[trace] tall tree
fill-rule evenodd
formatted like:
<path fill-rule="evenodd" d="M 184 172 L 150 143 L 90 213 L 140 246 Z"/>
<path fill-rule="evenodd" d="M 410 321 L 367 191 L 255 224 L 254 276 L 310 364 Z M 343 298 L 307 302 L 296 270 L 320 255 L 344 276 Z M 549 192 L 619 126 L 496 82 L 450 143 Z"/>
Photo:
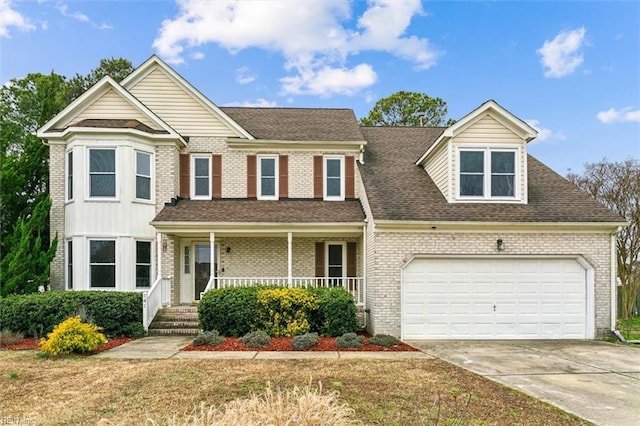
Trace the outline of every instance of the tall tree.
<path fill-rule="evenodd" d="M 385 98 L 378 100 L 370 112 L 368 116 L 360 119 L 360 124 L 367 126 L 424 126 L 429 127 L 448 126 L 456 122 L 452 119 L 446 120 L 447 110 L 446 102 L 439 98 L 432 98 L 423 93 L 403 91 L 399 91 Z"/>
<path fill-rule="evenodd" d="M 629 225 L 620 231 L 617 238 L 617 273 L 621 283 L 621 311 L 620 316 L 624 319 L 630 318 L 634 313 L 634 306 L 640 290 L 640 162 L 636 159 L 630 159 L 620 162 L 610 162 L 603 158 L 602 162 L 585 164 L 584 174 L 569 173 L 567 178 L 598 201 L 623 217 L 628 221 Z"/>
<path fill-rule="evenodd" d="M 102 59 L 100 65 L 86 76 L 77 75 L 70 80 L 58 74 L 29 74 L 24 78 L 12 80 L 0 88 L 0 279 L 2 294 L 6 294 L 6 289 L 11 287 L 11 291 L 24 292 L 32 291 L 48 277 L 49 263 L 53 254 L 49 233 L 48 213 L 50 205 L 48 198 L 49 188 L 49 151 L 47 146 L 34 135 L 35 131 L 58 113 L 69 103 L 107 74 L 119 81 L 131 72 L 132 67 L 128 59 Z M 25 278 L 14 269 L 20 266 L 28 272 L 31 284 L 25 283 L 7 286 L 7 278 L 20 276 L 19 280 Z"/>
<path fill-rule="evenodd" d="M 109 76 L 119 83 L 134 70 L 132 63 L 128 60 L 123 58 L 105 58 L 100 60 L 99 66 L 91 71 L 85 76 L 77 74 L 69 80 L 66 97 L 67 103 L 70 103 L 99 81 L 105 76 Z"/>

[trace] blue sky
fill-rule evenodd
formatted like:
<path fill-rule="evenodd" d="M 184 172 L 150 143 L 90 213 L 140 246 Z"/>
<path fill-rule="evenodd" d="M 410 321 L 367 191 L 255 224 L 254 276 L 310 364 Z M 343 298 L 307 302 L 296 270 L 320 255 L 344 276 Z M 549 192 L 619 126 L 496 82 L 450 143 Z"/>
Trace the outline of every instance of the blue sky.
<path fill-rule="evenodd" d="M 563 175 L 570 169 L 581 172 L 584 162 L 640 158 L 640 2 L 542 1 L 535 2 L 332 0 L 281 1 L 141 1 L 36 1 L 0 0 L 0 82 L 23 77 L 32 72 L 54 72 L 68 76 L 87 73 L 105 57 L 125 57 L 137 66 L 155 52 L 217 105 L 226 105 L 352 108 L 358 117 L 365 116 L 377 100 L 400 90 L 423 92 L 447 101 L 450 117 L 458 119 L 490 98 L 539 130 L 539 139 L 529 144 L 529 152 Z"/>

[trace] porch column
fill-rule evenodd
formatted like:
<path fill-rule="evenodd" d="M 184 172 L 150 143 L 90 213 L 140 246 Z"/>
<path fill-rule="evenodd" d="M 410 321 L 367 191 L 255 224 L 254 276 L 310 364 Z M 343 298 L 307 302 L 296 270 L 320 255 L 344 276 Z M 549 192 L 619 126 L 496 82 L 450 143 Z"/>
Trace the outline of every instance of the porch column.
<path fill-rule="evenodd" d="M 156 254 L 157 258 L 156 271 L 156 280 L 160 278 L 162 278 L 162 233 L 156 233 Z"/>
<path fill-rule="evenodd" d="M 287 237 L 288 247 L 287 245 L 288 267 L 288 286 L 291 288 L 293 275 L 292 274 L 292 232 L 288 232 Z"/>
<path fill-rule="evenodd" d="M 215 233 L 211 231 L 210 236 L 210 278 L 216 275 L 215 267 Z"/>

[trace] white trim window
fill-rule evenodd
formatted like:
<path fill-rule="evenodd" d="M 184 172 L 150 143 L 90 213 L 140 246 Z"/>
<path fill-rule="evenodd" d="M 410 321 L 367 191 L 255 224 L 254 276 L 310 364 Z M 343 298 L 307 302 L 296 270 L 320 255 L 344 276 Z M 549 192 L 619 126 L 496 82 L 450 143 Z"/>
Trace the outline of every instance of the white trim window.
<path fill-rule="evenodd" d="M 116 168 L 116 148 L 90 148 L 88 153 L 89 159 L 89 198 L 116 198 L 117 179 Z"/>
<path fill-rule="evenodd" d="M 67 240 L 67 267 L 67 274 L 66 278 L 67 284 L 67 289 L 72 291 L 73 287 L 73 240 Z"/>
<path fill-rule="evenodd" d="M 191 186 L 192 190 L 191 199 L 211 199 L 211 155 L 194 155 L 192 158 L 192 184 Z"/>
<path fill-rule="evenodd" d="M 330 156 L 328 157 L 324 157 L 324 200 L 344 200 L 345 187 L 344 176 L 344 156 Z"/>
<path fill-rule="evenodd" d="M 152 191 L 151 179 L 152 163 L 152 154 L 145 152 L 137 151 L 135 152 L 136 160 L 135 194 L 135 199 L 151 201 Z"/>
<path fill-rule="evenodd" d="M 518 197 L 517 185 L 518 181 L 517 163 L 518 149 L 465 149 L 458 150 L 458 196 L 462 199 L 497 199 L 512 200 Z"/>
<path fill-rule="evenodd" d="M 112 239 L 100 240 L 99 239 L 89 240 L 89 278 L 90 288 L 112 289 L 116 288 L 116 241 Z"/>
<path fill-rule="evenodd" d="M 73 201 L 73 151 L 71 150 L 67 152 L 66 173 L 66 201 Z"/>
<path fill-rule="evenodd" d="M 326 269 L 325 273 L 328 278 L 330 286 L 337 286 L 342 285 L 342 279 L 346 277 L 346 243 L 342 242 L 327 242 L 325 248 Z"/>
<path fill-rule="evenodd" d="M 258 199 L 267 200 L 273 200 L 278 199 L 278 156 L 258 156 L 258 169 L 257 173 L 258 177 Z"/>
<path fill-rule="evenodd" d="M 150 241 L 136 241 L 136 260 L 135 266 L 136 288 L 149 288 L 151 285 L 151 273 L 152 245 Z"/>

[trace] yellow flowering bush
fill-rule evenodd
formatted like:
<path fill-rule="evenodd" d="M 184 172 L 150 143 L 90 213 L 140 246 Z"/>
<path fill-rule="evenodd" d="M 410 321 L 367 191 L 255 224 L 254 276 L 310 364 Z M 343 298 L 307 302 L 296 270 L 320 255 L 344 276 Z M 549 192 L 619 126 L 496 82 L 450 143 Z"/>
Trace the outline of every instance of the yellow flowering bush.
<path fill-rule="evenodd" d="M 269 288 L 258 291 L 257 300 L 261 328 L 274 337 L 291 336 L 307 333 L 310 328 L 309 317 L 312 312 L 318 309 L 318 302 L 316 298 L 305 289 L 295 288 Z"/>
<path fill-rule="evenodd" d="M 47 339 L 40 339 L 40 347 L 42 351 L 50 355 L 56 356 L 74 353 L 85 353 L 95 350 L 102 344 L 106 343 L 107 339 L 100 331 L 102 328 L 93 324 L 82 323 L 80 316 L 71 317 L 54 327 L 53 331 L 47 335 Z"/>

